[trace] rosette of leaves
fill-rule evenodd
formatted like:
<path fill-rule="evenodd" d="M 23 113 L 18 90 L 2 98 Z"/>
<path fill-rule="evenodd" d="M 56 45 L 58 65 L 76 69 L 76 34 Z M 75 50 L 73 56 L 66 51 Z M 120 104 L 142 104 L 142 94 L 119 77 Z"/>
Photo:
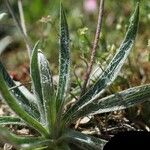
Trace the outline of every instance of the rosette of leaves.
<path fill-rule="evenodd" d="M 33 49 L 31 57 L 30 68 L 34 98 L 27 97 L 24 91 L 19 87 L 15 83 L 10 77 L 2 63 L 0 61 L 0 91 L 5 101 L 16 114 L 16 117 L 8 116 L 4 116 L 0 117 L 0 140 L 11 144 L 18 149 L 34 149 L 69 150 L 73 149 L 90 150 L 102 150 L 107 141 L 106 140 L 87 135 L 69 128 L 69 125 L 81 117 L 118 110 L 130 107 L 136 104 L 149 100 L 150 94 L 150 86 L 149 84 L 131 88 L 116 94 L 111 95 L 97 100 L 97 96 L 101 94 L 107 87 L 113 83 L 125 61 L 134 43 L 137 31 L 139 18 L 139 3 L 137 3 L 135 10 L 131 18 L 127 32 L 123 41 L 112 60 L 98 79 L 86 92 L 74 105 L 67 110 L 65 110 L 66 98 L 68 95 L 68 90 L 70 74 L 70 57 L 69 36 L 68 27 L 64 10 L 62 5 L 60 11 L 60 39 L 59 62 L 59 82 L 57 86 L 57 91 L 54 87 L 52 75 L 48 61 L 40 49 L 38 42 Z M 4 125 L 15 125 L 13 124 L 21 125 L 25 125 L 37 131 L 36 136 L 19 136 L 5 128 Z"/>

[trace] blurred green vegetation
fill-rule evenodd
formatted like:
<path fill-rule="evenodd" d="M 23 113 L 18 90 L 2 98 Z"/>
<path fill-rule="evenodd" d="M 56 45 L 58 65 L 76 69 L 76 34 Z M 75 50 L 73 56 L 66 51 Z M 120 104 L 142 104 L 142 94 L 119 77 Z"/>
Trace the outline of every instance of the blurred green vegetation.
<path fill-rule="evenodd" d="M 40 38 L 43 42 L 43 48 L 46 52 L 51 61 L 55 63 L 56 58 L 53 61 L 54 56 L 58 57 L 57 56 L 59 47 L 58 45 L 59 37 L 59 10 L 60 0 L 38 0 L 34 1 L 24 1 L 24 9 L 26 21 L 28 32 L 34 44 Z M 73 52 L 74 62 L 79 55 L 83 55 L 86 58 L 88 58 L 91 46 L 93 41 L 96 28 L 97 21 L 97 17 L 98 13 L 97 10 L 92 13 L 87 13 L 83 7 L 83 1 L 76 1 L 70 0 L 72 1 L 62 1 L 66 11 L 67 15 L 70 32 L 71 44 L 71 48 Z M 125 0 L 120 1 L 120 0 L 113 1 L 107 0 L 105 3 L 105 9 L 102 32 L 104 34 L 106 46 L 108 50 L 114 45 L 117 48 L 120 44 L 124 36 L 128 23 L 129 18 L 131 13 L 134 8 L 136 0 L 129 1 Z M 150 22 L 150 2 L 146 0 L 141 0 L 141 10 L 139 31 L 139 35 L 136 42 L 137 48 L 141 48 L 145 49 L 147 48 L 149 36 L 148 31 L 148 26 Z M 102 49 L 101 45 L 98 50 L 98 57 L 102 55 L 102 51 L 104 51 L 107 49 Z M 85 28 L 87 28 L 87 31 L 81 35 L 80 31 Z M 45 17 L 46 22 L 41 22 L 41 17 Z"/>
<path fill-rule="evenodd" d="M 33 44 L 39 39 L 43 41 L 43 48 L 46 52 L 49 58 L 51 57 L 53 58 L 57 57 L 57 53 L 59 48 L 58 44 L 59 38 L 59 10 L 60 0 L 39 0 L 31 1 L 27 0 L 23 1 L 23 5 L 24 9 L 25 17 L 28 33 L 32 40 Z M 83 7 L 83 3 L 87 0 L 77 1 L 69 0 L 71 1 L 62 1 L 66 11 L 67 15 L 70 32 L 71 44 L 71 48 L 74 52 L 74 56 L 83 55 L 87 58 L 89 56 L 90 48 L 92 44 L 94 37 L 97 22 L 98 10 L 92 13 L 87 13 Z M 131 1 L 123 0 L 122 1 L 118 0 L 114 1 L 108 0 L 105 3 L 105 10 L 103 22 L 103 26 L 102 31 L 104 35 L 106 44 L 105 48 L 109 49 L 113 45 L 116 47 L 118 47 L 123 38 L 128 22 L 131 13 L 134 8 L 136 0 L 129 0 Z M 141 9 L 140 22 L 138 42 L 137 41 L 136 45 L 141 48 L 147 48 L 149 36 L 148 31 L 148 26 L 150 22 L 150 2 L 146 0 L 141 0 Z M 17 6 L 17 1 L 13 0 L 14 9 L 18 15 Z M 98 48 L 98 56 L 101 55 L 101 52 L 107 49 L 102 50 L 103 46 Z M 88 28 L 84 35 L 79 32 L 84 28 Z M 99 1 L 97 0 L 97 8 Z M 2 8 L 6 8 L 2 4 Z M 0 0 L 0 3 L 4 1 Z"/>

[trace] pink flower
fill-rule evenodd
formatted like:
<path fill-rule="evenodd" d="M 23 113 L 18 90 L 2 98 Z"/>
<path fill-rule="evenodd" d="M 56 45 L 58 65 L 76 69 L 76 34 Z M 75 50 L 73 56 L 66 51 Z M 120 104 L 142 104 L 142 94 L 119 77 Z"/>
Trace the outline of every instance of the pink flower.
<path fill-rule="evenodd" d="M 94 12 L 97 8 L 97 5 L 96 0 L 84 0 L 84 4 L 82 5 L 84 5 L 84 9 L 88 12 L 90 13 Z"/>

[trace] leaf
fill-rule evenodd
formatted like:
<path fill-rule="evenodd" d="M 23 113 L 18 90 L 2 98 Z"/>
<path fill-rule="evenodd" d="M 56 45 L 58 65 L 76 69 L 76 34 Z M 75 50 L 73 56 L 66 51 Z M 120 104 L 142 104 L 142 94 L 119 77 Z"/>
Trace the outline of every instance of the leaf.
<path fill-rule="evenodd" d="M 25 125 L 25 124 L 21 119 L 17 117 L 7 116 L 4 116 L 0 117 L 0 125 Z"/>
<path fill-rule="evenodd" d="M 22 108 L 21 104 L 18 103 L 16 98 L 12 95 L 11 94 L 9 91 L 9 90 L 6 84 L 4 79 L 3 78 L 2 74 L 0 74 L 0 91 L 3 97 L 11 109 L 26 123 L 32 127 L 36 130 L 42 135 L 46 137 L 50 136 L 49 135 L 46 129 L 35 119 L 31 116 L 24 110 Z"/>
<path fill-rule="evenodd" d="M 47 150 L 45 149 L 50 150 L 70 150 L 68 147 L 68 145 L 61 145 L 57 146 L 54 142 L 55 141 L 48 139 L 50 140 L 44 140 L 38 141 L 32 144 L 33 143 L 27 144 L 22 144 L 21 146 L 22 150 Z"/>
<path fill-rule="evenodd" d="M 52 142 L 52 140 L 48 140 L 45 139 L 41 140 L 37 140 L 36 142 L 27 144 L 22 144 L 21 146 L 21 150 L 43 150 L 47 149 L 49 145 L 53 145 L 54 148 L 53 140 Z"/>
<path fill-rule="evenodd" d="M 31 62 L 30 67 L 31 65 L 31 72 L 30 70 L 31 76 L 31 78 L 32 80 L 34 93 L 37 99 L 37 103 L 40 114 L 40 118 L 42 123 L 45 124 L 46 122 L 45 120 L 44 105 L 42 91 L 41 79 L 40 74 L 39 66 L 38 61 L 38 46 L 39 42 L 37 42 L 34 47 L 32 53 L 31 58 Z"/>
<path fill-rule="evenodd" d="M 2 21 L 5 17 L 7 14 L 5 13 L 0 13 L 0 21 Z"/>
<path fill-rule="evenodd" d="M 64 120 L 68 123 L 75 118 L 77 118 L 76 114 L 80 111 L 82 111 L 82 107 L 83 108 L 90 103 L 105 90 L 105 88 L 109 86 L 116 78 L 121 69 L 122 66 L 126 59 L 129 54 L 129 53 L 133 46 L 135 39 L 138 27 L 139 15 L 139 3 L 137 3 L 137 5 L 133 14 L 131 18 L 130 22 L 125 38 L 117 51 L 115 55 L 105 70 L 101 75 L 98 80 L 83 96 L 76 102 L 74 106 L 69 109 L 65 114 L 64 116 Z"/>
<path fill-rule="evenodd" d="M 9 88 L 15 87 L 12 91 L 11 89 L 11 93 L 16 97 L 18 103 L 20 103 L 26 112 L 27 112 L 32 116 L 37 119 L 39 119 L 39 113 L 37 109 L 37 107 L 35 103 L 32 102 L 34 101 L 29 101 L 31 100 L 26 98 L 26 97 L 16 85 L 9 75 L 2 63 L 0 60 L 0 73 L 3 77 Z"/>
<path fill-rule="evenodd" d="M 52 126 L 53 127 L 54 126 L 56 115 L 56 106 L 55 106 L 56 104 L 54 96 L 55 95 L 54 92 L 52 76 L 51 72 L 49 68 L 49 64 L 47 60 L 41 51 L 38 51 L 38 58 L 37 63 L 38 61 L 38 67 L 40 78 L 41 87 L 43 99 L 43 103 L 45 112 L 46 124 L 49 129 L 49 130 L 53 130 Z"/>
<path fill-rule="evenodd" d="M 80 148 L 84 150 L 103 150 L 104 145 L 108 142 L 102 139 L 97 138 L 87 135 L 84 134 L 77 131 L 69 130 L 65 133 L 64 134 L 62 138 L 63 140 L 68 142 L 69 143 L 75 144 L 78 148 Z"/>
<path fill-rule="evenodd" d="M 37 107 L 36 98 L 35 95 L 32 93 L 25 86 L 22 85 L 21 84 L 20 82 L 17 81 L 17 82 L 15 81 L 16 86 L 18 86 L 18 88 L 23 94 L 26 97 L 26 99 L 29 99 L 31 102 L 34 103 L 36 106 Z M 21 86 L 20 85 L 21 85 Z M 12 87 L 13 88 L 13 87 Z"/>
<path fill-rule="evenodd" d="M 120 92 L 103 98 L 98 100 L 96 100 L 91 103 L 90 103 L 83 108 L 76 116 L 79 117 L 81 117 L 89 115 L 93 115 L 103 113 L 120 110 L 131 107 L 138 104 L 142 103 L 146 101 L 150 101 L 150 84 L 146 84 L 148 85 L 144 85 L 136 87 L 130 88 L 126 90 Z"/>
<path fill-rule="evenodd" d="M 59 60 L 59 82 L 57 94 L 57 111 L 61 111 L 61 109 L 63 106 L 67 90 L 69 85 L 70 71 L 70 53 L 69 40 L 70 42 L 69 35 L 68 26 L 64 10 L 62 5 L 61 4 L 60 19 L 60 43 Z"/>
<path fill-rule="evenodd" d="M 42 141 L 43 137 L 25 137 L 16 135 L 9 131 L 5 128 L 4 127 L 0 127 L 0 132 L 1 130 L 0 135 L 0 141 L 8 143 L 8 142 L 18 148 L 20 147 L 18 146 L 24 144 L 28 144 L 32 143 L 32 144 L 38 141 Z"/>

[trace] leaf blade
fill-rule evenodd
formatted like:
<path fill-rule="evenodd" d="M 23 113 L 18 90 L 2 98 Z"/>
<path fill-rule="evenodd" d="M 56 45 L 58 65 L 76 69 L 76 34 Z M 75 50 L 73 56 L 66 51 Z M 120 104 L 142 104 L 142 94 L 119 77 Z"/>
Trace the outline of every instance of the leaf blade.
<path fill-rule="evenodd" d="M 38 149 L 43 150 L 49 148 L 48 146 L 51 145 L 53 145 L 54 148 L 53 141 L 48 139 L 47 140 L 45 139 L 40 139 L 42 140 L 37 140 L 37 141 L 33 143 L 23 144 L 20 146 L 23 150 L 40 150 Z"/>
<path fill-rule="evenodd" d="M 66 132 L 63 136 L 64 140 L 65 140 L 69 143 L 73 143 L 74 144 L 80 148 L 86 150 L 103 150 L 104 145 L 108 142 L 102 139 L 97 138 L 87 135 L 84 134 L 80 132 L 72 130 L 70 130 Z"/>
<path fill-rule="evenodd" d="M 5 13 L 0 13 L 0 21 L 2 21 L 7 14 Z"/>
<path fill-rule="evenodd" d="M 39 112 L 36 105 L 31 101 L 29 101 L 31 100 L 26 98 L 26 97 L 18 87 L 14 88 L 12 91 L 11 89 L 11 93 L 17 98 L 19 104 L 20 102 L 21 104 L 28 113 L 35 118 L 39 119 Z M 6 70 L 1 61 L 0 62 L 0 75 L 1 73 L 4 79 L 7 84 L 8 87 L 11 88 L 16 86 L 15 82 L 13 81 Z"/>
<path fill-rule="evenodd" d="M 31 116 L 23 109 L 22 108 L 21 104 L 20 106 L 19 104 L 14 96 L 10 93 L 6 83 L 5 84 L 5 80 L 3 78 L 2 74 L 0 74 L 0 91 L 3 97 L 11 109 L 24 121 L 29 125 L 39 132 L 41 134 L 44 136 L 48 137 L 49 136 L 47 131 L 36 119 Z"/>
<path fill-rule="evenodd" d="M 46 120 L 46 124 L 49 129 L 49 130 L 51 133 L 53 129 L 52 127 L 54 126 L 56 115 L 56 106 L 55 106 L 56 104 L 54 96 L 55 95 L 54 90 L 53 83 L 52 74 L 49 67 L 49 64 L 43 53 L 40 51 L 38 51 L 38 60 L 37 60 L 38 62 L 40 77 L 41 88 L 42 92 L 43 99 L 43 103 L 45 114 Z"/>
<path fill-rule="evenodd" d="M 25 125 L 25 124 L 19 117 L 5 116 L 1 116 L 0 119 L 0 125 L 11 125 L 9 124 L 13 125 L 11 124 L 16 125 Z"/>
<path fill-rule="evenodd" d="M 8 143 L 8 142 L 13 145 L 17 148 L 19 148 L 19 146 L 23 144 L 27 144 L 32 143 L 32 144 L 38 141 L 40 141 L 44 138 L 42 137 L 25 137 L 16 135 L 9 131 L 5 128 L 4 127 L 0 127 L 0 132 L 1 130 L 0 135 L 0 141 Z"/>
<path fill-rule="evenodd" d="M 33 85 L 33 90 L 37 100 L 37 103 L 40 114 L 40 120 L 44 125 L 46 122 L 45 117 L 44 106 L 43 99 L 42 90 L 41 79 L 39 67 L 38 60 L 38 48 L 39 42 L 37 42 L 34 47 L 32 52 L 30 66 L 31 68 L 30 69 L 31 77 Z"/>
<path fill-rule="evenodd" d="M 69 41 L 70 43 L 69 35 L 68 26 L 64 9 L 62 5 L 61 4 L 60 17 L 60 43 L 59 60 L 59 81 L 57 95 L 57 111 L 59 111 L 64 103 L 64 98 L 66 95 L 67 90 L 69 85 L 70 66 L 70 52 Z"/>
<path fill-rule="evenodd" d="M 78 117 L 82 117 L 88 115 L 92 115 L 114 111 L 125 109 L 141 103 L 146 101 L 150 101 L 150 84 L 146 85 L 144 85 L 131 88 L 128 89 L 120 92 L 116 94 L 113 94 L 109 96 L 103 98 L 99 100 L 96 100 L 86 106 L 78 113 Z"/>

